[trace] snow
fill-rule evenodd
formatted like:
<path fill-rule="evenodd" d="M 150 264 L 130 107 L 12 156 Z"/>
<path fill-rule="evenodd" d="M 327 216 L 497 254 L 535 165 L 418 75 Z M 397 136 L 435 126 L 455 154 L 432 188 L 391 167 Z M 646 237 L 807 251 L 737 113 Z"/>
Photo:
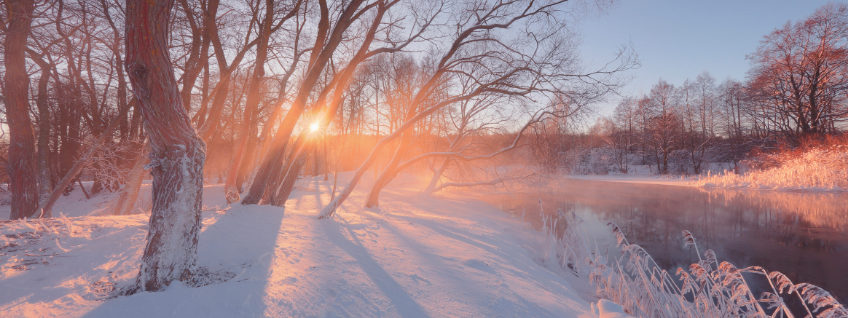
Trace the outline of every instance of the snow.
<path fill-rule="evenodd" d="M 622 318 L 633 317 L 626 314 L 622 306 L 618 304 L 611 301 L 604 299 L 600 299 L 597 304 L 593 303 L 592 304 L 593 313 L 597 311 L 599 318 Z"/>
<path fill-rule="evenodd" d="M 652 177 L 650 176 L 637 176 L 625 175 L 610 174 L 606 175 L 568 175 L 567 178 L 573 179 L 599 181 L 616 182 L 624 183 L 645 184 L 667 185 L 676 186 L 695 186 L 695 183 L 691 179 L 676 177 L 678 178 L 657 176 Z"/>
<path fill-rule="evenodd" d="M 586 286 L 570 286 L 582 280 L 567 277 L 560 268 L 547 268 L 533 256 L 527 240 L 534 235 L 522 221 L 462 193 L 443 193 L 436 197 L 422 197 L 413 195 L 427 183 L 410 176 L 401 176 L 382 193 L 380 208 L 362 209 L 370 180 L 363 180 L 330 221 L 315 219 L 322 206 L 330 201 L 332 182 L 319 177 L 300 180 L 285 207 L 226 205 L 223 184 L 205 184 L 203 222 L 198 248 L 198 266 L 205 275 L 191 286 L 176 283 L 163 292 L 109 298 L 109 291 L 134 284 L 146 238 L 148 215 L 140 214 L 125 216 L 95 216 L 117 196 L 109 193 L 86 200 L 78 190 L 57 202 L 54 213 L 69 216 L 47 220 L 9 221 L 0 223 L 0 313 L 0 317 L 224 317 L 283 316 L 402 317 L 443 316 L 597 317 L 590 308 Z M 8 206 L 3 206 L 0 217 L 8 218 Z M 340 185 L 353 175 L 348 173 L 340 176 Z M 141 189 L 149 193 L 149 183 Z"/>

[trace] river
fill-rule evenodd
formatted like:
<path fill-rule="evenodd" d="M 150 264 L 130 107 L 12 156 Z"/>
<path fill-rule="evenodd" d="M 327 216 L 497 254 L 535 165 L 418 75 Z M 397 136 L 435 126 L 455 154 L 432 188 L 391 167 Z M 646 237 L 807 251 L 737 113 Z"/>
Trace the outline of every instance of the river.
<path fill-rule="evenodd" d="M 702 253 L 707 249 L 715 251 L 719 262 L 728 261 L 738 267 L 761 266 L 770 271 L 781 271 L 795 283 L 808 282 L 819 286 L 830 292 L 844 304 L 848 299 L 848 193 L 824 193 L 748 190 L 706 189 L 692 187 L 642 184 L 567 179 L 544 189 L 515 194 L 496 194 L 483 197 L 488 202 L 531 223 L 540 228 L 540 199 L 545 214 L 554 214 L 558 209 L 568 213 L 573 212 L 585 221 L 587 227 L 602 248 L 606 244 L 615 245 L 614 240 L 606 224 L 613 221 L 623 229 L 630 243 L 644 247 L 661 266 L 673 273 L 677 267 L 685 267 L 699 260 L 692 247 L 684 247 L 681 232 L 686 229 L 693 234 Z"/>

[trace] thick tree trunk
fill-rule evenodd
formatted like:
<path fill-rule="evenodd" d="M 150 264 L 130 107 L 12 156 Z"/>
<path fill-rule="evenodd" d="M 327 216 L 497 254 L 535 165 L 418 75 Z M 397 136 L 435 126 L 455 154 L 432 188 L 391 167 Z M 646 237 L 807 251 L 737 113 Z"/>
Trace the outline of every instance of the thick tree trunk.
<path fill-rule="evenodd" d="M 197 259 L 197 244 L 201 226 L 201 204 L 203 185 L 203 168 L 206 146 L 196 133 L 182 104 L 168 52 L 169 17 L 174 4 L 173 0 L 154 1 L 128 0 L 126 8 L 126 45 L 127 51 L 126 66 L 133 88 L 133 92 L 141 109 L 145 128 L 151 147 L 149 168 L 153 177 L 152 197 L 153 203 L 146 246 L 142 258 L 142 262 L 134 291 L 162 291 L 174 280 L 187 280 L 192 276 Z"/>
<path fill-rule="evenodd" d="M 26 68 L 25 51 L 32 21 L 32 14 L 34 10 L 34 0 L 18 0 L 7 2 L 9 12 L 7 29 L 5 33 L 4 47 L 6 108 L 6 117 L 10 133 L 8 167 L 8 172 L 12 197 L 10 219 L 30 218 L 36 216 L 38 194 L 36 180 L 35 139 L 32 122 L 29 116 L 30 106 L 28 101 L 29 78 Z"/>

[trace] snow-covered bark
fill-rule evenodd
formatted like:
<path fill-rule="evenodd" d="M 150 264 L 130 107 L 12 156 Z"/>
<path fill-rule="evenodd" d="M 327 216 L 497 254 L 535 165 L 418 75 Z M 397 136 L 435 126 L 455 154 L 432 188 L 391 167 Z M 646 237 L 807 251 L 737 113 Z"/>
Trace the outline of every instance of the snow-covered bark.
<path fill-rule="evenodd" d="M 183 106 L 172 68 L 167 37 L 169 33 L 169 18 L 175 1 L 160 1 L 128 0 L 127 4 L 126 25 L 127 70 L 133 87 L 133 92 L 141 109 L 145 128 L 151 148 L 149 168 L 153 177 L 152 198 L 153 203 L 146 244 L 135 288 L 129 291 L 161 291 L 175 280 L 187 280 L 192 276 L 197 256 L 197 244 L 201 226 L 201 200 L 203 188 L 203 168 L 206 146 L 195 131 Z"/>

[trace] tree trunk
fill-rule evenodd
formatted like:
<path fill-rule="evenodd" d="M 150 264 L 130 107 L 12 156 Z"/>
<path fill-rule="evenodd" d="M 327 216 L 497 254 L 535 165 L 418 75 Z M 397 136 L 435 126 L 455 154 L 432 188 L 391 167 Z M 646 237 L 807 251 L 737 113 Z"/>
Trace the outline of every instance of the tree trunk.
<path fill-rule="evenodd" d="M 345 30 L 349 27 L 356 10 L 363 2 L 362 0 L 351 0 L 346 6 L 336 25 L 336 29 L 333 29 L 326 41 L 322 41 L 313 49 L 307 73 L 304 77 L 296 96 L 290 108 L 284 117 L 272 141 L 269 150 L 257 171 L 254 181 L 251 185 L 247 196 L 242 200 L 242 204 L 257 204 L 267 191 L 267 187 L 275 188 L 278 183 L 273 179 L 269 179 L 269 174 L 276 170 L 282 169 L 282 158 L 291 135 L 305 108 L 308 98 L 333 54 L 341 42 Z M 322 10 L 321 19 L 327 19 L 326 3 L 321 0 Z M 329 30 L 319 27 L 319 36 Z M 275 175 L 279 178 L 279 172 Z"/>
<path fill-rule="evenodd" d="M 28 100 L 29 77 L 26 69 L 25 50 L 31 25 L 34 8 L 34 0 L 8 1 L 8 25 L 5 34 L 4 46 L 6 109 L 6 116 L 10 132 L 8 170 L 12 198 L 10 219 L 30 218 L 35 216 L 38 196 L 36 178 L 35 138 L 32 123 L 29 115 L 30 107 Z"/>
<path fill-rule="evenodd" d="M 284 207 L 287 200 L 293 190 L 294 184 L 296 182 L 299 172 L 306 162 L 308 156 L 309 150 L 308 148 L 317 148 L 315 139 L 310 141 L 304 141 L 306 142 L 299 147 L 303 149 L 298 150 L 295 156 L 291 156 L 288 167 L 287 167 L 285 176 L 274 196 L 271 202 L 272 205 Z"/>
<path fill-rule="evenodd" d="M 268 49 L 268 45 L 273 19 L 274 2 L 271 0 L 266 0 L 266 11 L 256 55 L 255 66 L 252 77 L 244 110 L 238 145 L 234 153 L 229 166 L 225 187 L 225 195 L 228 205 L 240 201 L 240 193 L 236 184 L 241 166 L 242 160 L 246 155 L 248 149 L 247 145 L 251 136 L 251 128 L 256 121 L 256 111 L 261 97 L 260 92 L 264 77 L 265 72 L 264 67 L 267 56 Z"/>
<path fill-rule="evenodd" d="M 306 156 L 304 151 L 305 147 L 303 145 L 307 137 L 305 131 L 304 133 L 299 134 L 280 169 L 276 169 L 273 174 L 269 177 L 269 182 L 275 182 L 264 188 L 265 190 L 262 196 L 262 201 L 266 201 L 270 204 L 276 206 L 283 206 L 288 197 L 282 197 L 279 193 L 280 184 L 285 183 L 287 174 L 293 164 L 300 158 Z M 300 168 L 299 166 L 296 172 L 299 172 Z M 293 175 L 296 179 L 297 174 Z"/>
<path fill-rule="evenodd" d="M 394 179 L 399 172 L 397 168 L 404 154 L 406 154 L 408 146 L 412 139 L 412 131 L 403 134 L 401 140 L 395 153 L 373 185 L 366 200 L 365 207 L 372 207 L 379 206 L 379 194 L 383 188 Z M 412 113 L 408 116 L 407 120 L 412 117 Z"/>
<path fill-rule="evenodd" d="M 169 34 L 169 18 L 174 4 L 173 0 L 154 1 L 128 0 L 126 7 L 126 45 L 127 51 L 126 66 L 136 99 L 143 116 L 145 128 L 151 147 L 149 168 L 153 177 L 152 196 L 153 202 L 146 245 L 142 258 L 142 262 L 135 288 L 128 292 L 164 290 L 173 280 L 189 280 L 193 273 L 197 256 L 197 246 L 201 225 L 201 204 L 203 185 L 203 168 L 206 146 L 192 126 L 188 115 L 181 103 L 181 96 L 174 77 L 167 38 Z"/>
<path fill-rule="evenodd" d="M 422 194 L 428 196 L 432 195 L 435 191 L 438 182 L 441 178 L 442 175 L 450 163 L 451 159 L 451 156 L 447 156 L 444 160 L 441 166 L 436 170 L 435 170 L 433 175 L 430 181 L 426 187 L 422 192 Z"/>
<path fill-rule="evenodd" d="M 48 87 L 51 71 L 51 65 L 42 59 L 41 57 L 33 56 L 33 60 L 38 64 L 41 69 L 41 74 L 38 85 L 38 94 L 36 102 L 39 116 L 38 123 L 39 129 L 38 133 L 37 158 L 38 191 L 39 193 L 38 206 L 43 206 L 49 200 L 52 189 L 52 179 L 50 167 L 50 148 L 49 148 L 51 124 L 50 108 L 48 102 Z M 44 211 L 47 213 L 42 213 L 41 217 L 52 217 L 51 211 Z"/>
<path fill-rule="evenodd" d="M 133 166 L 129 173 L 124 189 L 120 192 L 119 197 L 113 209 L 112 215 L 127 215 L 132 214 L 132 210 L 136 203 L 143 179 L 144 171 L 144 166 L 147 161 L 145 157 L 149 152 L 149 146 L 145 145 L 143 149 L 139 153 Z"/>

